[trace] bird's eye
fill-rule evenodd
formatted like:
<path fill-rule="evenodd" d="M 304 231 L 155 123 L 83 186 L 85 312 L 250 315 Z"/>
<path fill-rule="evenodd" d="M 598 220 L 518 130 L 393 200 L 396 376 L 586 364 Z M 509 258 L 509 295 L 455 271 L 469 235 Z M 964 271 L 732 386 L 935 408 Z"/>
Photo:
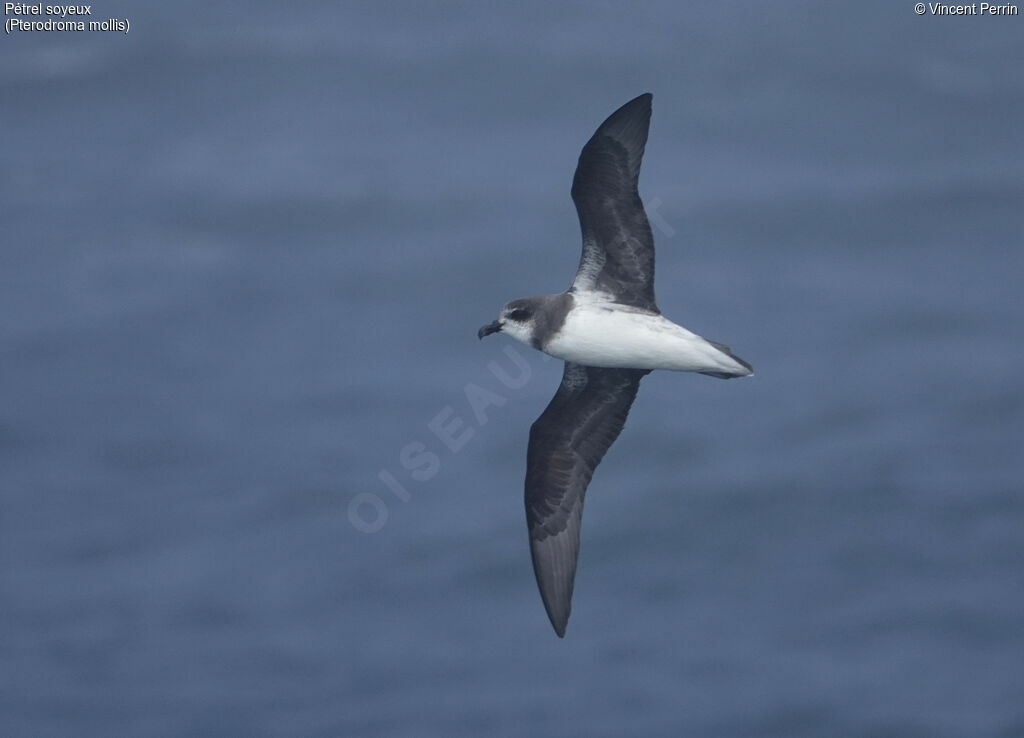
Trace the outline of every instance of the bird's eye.
<path fill-rule="evenodd" d="M 518 322 L 526 322 L 530 317 L 530 313 L 527 309 L 521 308 L 516 308 L 509 312 L 507 317 L 511 320 Z"/>

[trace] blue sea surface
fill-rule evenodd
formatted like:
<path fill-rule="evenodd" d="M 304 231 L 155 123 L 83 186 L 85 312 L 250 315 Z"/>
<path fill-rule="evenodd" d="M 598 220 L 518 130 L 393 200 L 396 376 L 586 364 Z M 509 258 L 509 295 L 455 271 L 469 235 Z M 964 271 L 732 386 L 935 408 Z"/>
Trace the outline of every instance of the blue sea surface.
<path fill-rule="evenodd" d="M 131 21 L 130 33 L 14 32 L 0 42 L 0 736 L 901 736 L 1024 736 L 1024 17 L 917 16 L 911 3 L 523 3 L 513 6 L 454 3 L 175 4 L 110 0 L 92 13 Z M 562 641 L 548 624 L 531 571 L 521 495 L 528 429 L 558 386 L 562 364 L 498 335 L 478 343 L 475 332 L 509 299 L 564 290 L 577 268 L 580 234 L 568 190 L 580 147 L 609 112 L 641 92 L 654 92 L 654 111 L 641 184 L 658 247 L 657 297 L 664 314 L 751 361 L 757 376 L 728 383 L 692 374 L 655 373 L 645 379 L 627 425 L 589 487 L 572 620 Z"/>

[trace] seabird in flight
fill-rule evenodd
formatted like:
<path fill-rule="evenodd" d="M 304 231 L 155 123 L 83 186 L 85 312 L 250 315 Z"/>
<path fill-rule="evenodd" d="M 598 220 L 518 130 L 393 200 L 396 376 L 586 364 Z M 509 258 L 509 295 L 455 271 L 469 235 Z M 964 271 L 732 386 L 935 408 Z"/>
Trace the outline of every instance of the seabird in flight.
<path fill-rule="evenodd" d="M 725 379 L 752 375 L 752 366 L 732 353 L 727 346 L 706 340 L 662 316 L 654 296 L 654 246 L 651 230 L 638 191 L 638 177 L 649 129 L 652 95 L 648 93 L 629 101 L 605 120 L 581 151 L 571 190 L 582 230 L 582 257 L 572 286 L 561 294 L 513 300 L 504 306 L 498 319 L 479 329 L 479 339 L 499 331 L 565 362 L 563 377 L 555 396 L 530 429 L 525 486 L 525 504 L 533 566 L 545 608 L 557 635 L 563 638 L 569 616 L 578 556 L 584 495 L 596 467 L 622 430 L 642 377 L 654 370 L 690 371 Z"/>

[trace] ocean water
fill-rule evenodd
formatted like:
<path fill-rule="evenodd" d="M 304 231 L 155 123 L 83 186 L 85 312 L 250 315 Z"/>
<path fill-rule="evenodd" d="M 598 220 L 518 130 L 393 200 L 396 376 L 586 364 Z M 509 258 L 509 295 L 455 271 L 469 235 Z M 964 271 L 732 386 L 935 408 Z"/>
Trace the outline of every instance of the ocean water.
<path fill-rule="evenodd" d="M 916 16 L 911 3 L 559 4 L 245 4 L 107 2 L 94 15 L 131 19 L 129 34 L 15 33 L 0 39 L 0 728 L 2 736 L 1024 736 L 1024 298 L 1024 18 Z M 654 114 L 641 183 L 658 243 L 658 302 L 669 317 L 732 348 L 756 367 L 755 378 L 732 382 L 668 373 L 646 377 L 626 428 L 590 485 L 572 619 L 564 641 L 552 633 L 533 581 L 521 503 L 528 427 L 556 389 L 561 365 L 499 336 L 478 343 L 475 332 L 510 298 L 564 290 L 578 262 L 579 232 L 568 191 L 579 149 L 607 113 L 641 92 L 654 92 Z"/>

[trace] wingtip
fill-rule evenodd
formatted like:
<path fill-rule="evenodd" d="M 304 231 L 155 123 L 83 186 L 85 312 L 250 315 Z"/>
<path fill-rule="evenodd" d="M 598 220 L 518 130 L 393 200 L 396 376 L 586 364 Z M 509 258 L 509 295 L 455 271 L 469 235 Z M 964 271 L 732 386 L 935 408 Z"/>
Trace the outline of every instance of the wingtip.
<path fill-rule="evenodd" d="M 652 108 L 653 94 L 649 92 L 646 92 L 639 95 L 622 106 L 622 108 L 640 107 L 648 111 Z"/>
<path fill-rule="evenodd" d="M 559 638 L 564 638 L 571 612 L 571 600 L 572 594 L 570 589 L 567 600 L 560 600 L 552 599 L 550 592 L 545 591 L 542 585 L 541 590 L 542 599 L 546 613 L 555 632 Z"/>
<path fill-rule="evenodd" d="M 574 553 L 571 562 L 567 562 L 571 567 L 567 579 L 559 577 L 547 563 L 550 559 L 544 556 L 538 548 L 538 542 L 531 537 L 531 551 L 536 579 L 545 611 L 552 626 L 559 638 L 564 638 L 572 607 L 572 595 L 576 564 L 576 558 Z"/>
<path fill-rule="evenodd" d="M 645 92 L 622 105 L 616 113 L 624 113 L 627 111 L 631 112 L 638 110 L 649 115 L 652 107 L 653 95 L 649 92 Z"/>
<path fill-rule="evenodd" d="M 652 111 L 651 101 L 653 97 L 651 93 L 643 93 L 620 107 L 607 117 L 597 129 L 582 151 L 573 185 L 574 199 L 582 186 L 579 179 L 588 151 L 602 147 L 606 138 L 611 139 L 624 149 L 631 175 L 634 179 L 638 176 L 648 135 Z M 598 176 L 593 172 L 589 172 L 593 176 Z"/>
<path fill-rule="evenodd" d="M 568 614 L 563 618 L 558 618 L 550 612 L 548 611 L 549 619 L 556 634 L 559 638 L 564 638 L 566 632 L 568 621 Z"/>

